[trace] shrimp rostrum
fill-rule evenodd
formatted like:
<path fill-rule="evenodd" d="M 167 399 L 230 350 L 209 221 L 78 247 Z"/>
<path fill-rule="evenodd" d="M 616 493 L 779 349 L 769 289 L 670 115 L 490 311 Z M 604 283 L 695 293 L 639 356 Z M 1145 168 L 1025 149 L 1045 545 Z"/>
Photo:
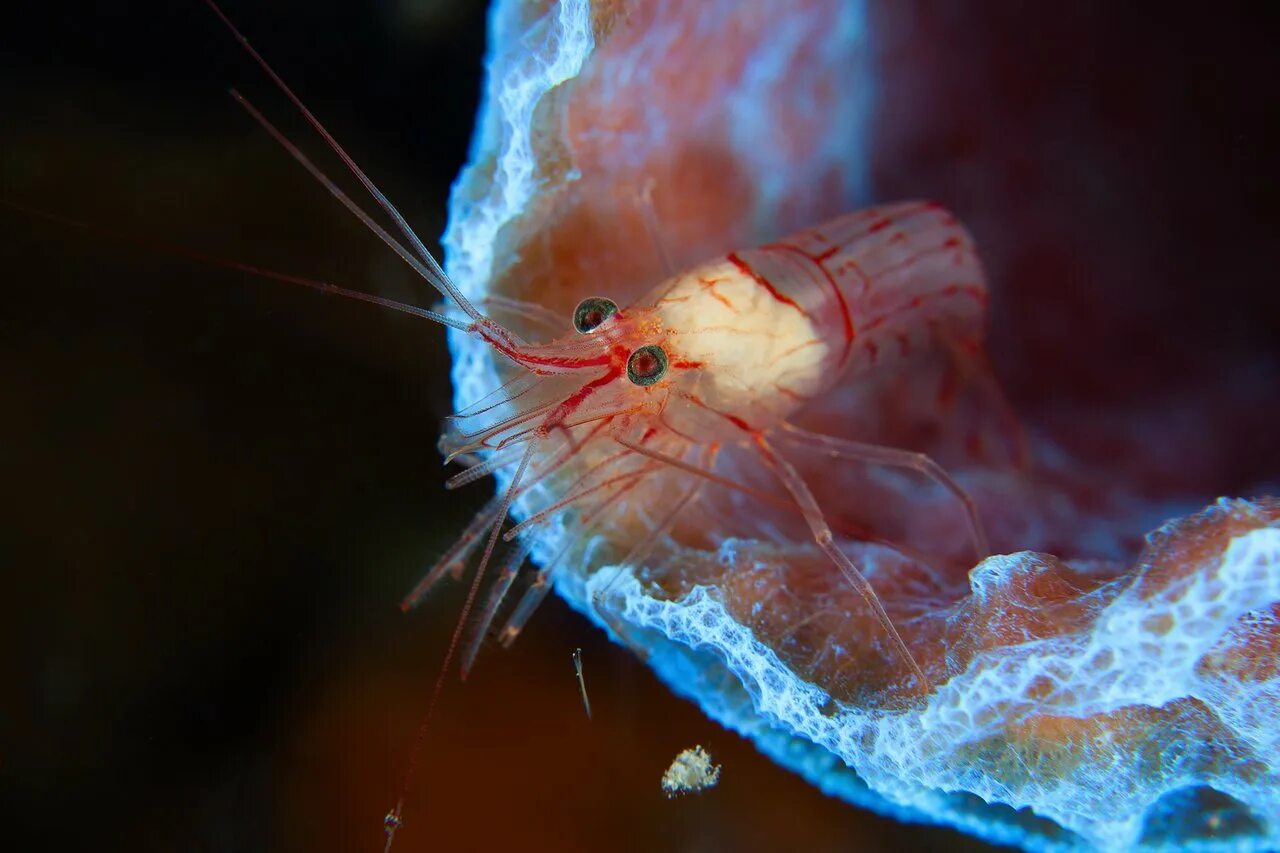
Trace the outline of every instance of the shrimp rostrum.
<path fill-rule="evenodd" d="M 384 305 L 450 326 L 485 343 L 512 367 L 510 381 L 451 418 L 452 426 L 441 442 L 448 458 L 470 464 L 449 482 L 453 487 L 502 471 L 507 483 L 401 603 L 408 610 L 446 576 L 459 577 L 476 551 L 481 552 L 446 660 L 452 659 L 500 540 L 511 544 L 461 653 L 464 677 L 543 526 L 555 523 L 571 528 L 562 551 L 542 565 L 498 636 L 509 645 L 550 588 L 557 561 L 574 542 L 608 524 L 622 503 L 661 520 L 627 558 L 637 564 L 685 508 L 713 488 L 743 488 L 715 471 L 715 459 L 726 450 L 748 455 L 773 476 L 774 493 L 764 496 L 802 517 L 815 543 L 873 613 L 923 690 L 930 684 L 870 584 L 838 543 L 819 501 L 788 455 L 805 448 L 833 457 L 915 470 L 951 492 L 964 513 L 978 557 L 986 555 L 986 540 L 972 500 L 942 468 L 921 453 L 808 432 L 788 421 L 807 401 L 914 350 L 939 342 L 980 352 L 987 290 L 971 238 L 951 214 L 933 202 L 902 203 L 857 212 L 759 248 L 733 252 L 669 277 L 629 304 L 619 305 L 604 294 L 586 299 L 563 321 L 544 307 L 501 297 L 486 300 L 488 310 L 509 312 L 549 331 L 544 342 L 530 342 L 483 312 L 453 283 L 393 205 L 215 6 L 207 1 L 244 47 L 331 148 L 401 233 L 397 238 L 369 215 L 237 92 L 233 97 L 322 185 L 448 301 L 445 312 L 423 309 L 321 283 L 282 277 L 299 284 Z M 674 475 L 689 483 L 678 496 L 642 484 Z M 527 516 L 504 532 L 510 509 L 518 499 Z"/>

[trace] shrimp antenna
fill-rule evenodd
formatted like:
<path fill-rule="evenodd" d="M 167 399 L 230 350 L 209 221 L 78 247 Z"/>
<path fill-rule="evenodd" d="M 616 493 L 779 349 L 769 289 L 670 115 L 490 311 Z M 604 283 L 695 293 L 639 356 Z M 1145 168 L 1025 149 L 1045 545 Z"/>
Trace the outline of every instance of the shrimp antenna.
<path fill-rule="evenodd" d="M 363 210 L 278 129 L 237 90 L 231 88 L 230 95 L 257 122 L 301 165 L 342 204 L 412 268 L 427 281 L 436 284 L 431 272 L 387 231 L 378 224 Z M 433 311 L 443 324 L 466 331 L 472 331 L 472 326 Z M 486 319 L 477 313 L 475 317 L 479 320 Z M 442 294 L 448 295 L 448 290 L 441 289 Z"/>
<path fill-rule="evenodd" d="M 470 331 L 470 325 L 431 310 L 332 284 L 241 262 L 236 260 L 208 254 L 186 247 L 136 235 L 31 207 L 0 197 L 0 205 L 25 215 L 84 231 L 106 239 L 134 245 L 147 250 L 191 260 L 211 266 L 239 271 L 273 280 L 309 288 L 324 293 L 373 304 L 429 320 L 464 331 Z"/>
<path fill-rule="evenodd" d="M 214 0 L 204 0 L 208 6 L 283 94 L 291 101 L 308 122 L 379 204 L 418 253 L 429 269 L 411 264 L 425 279 L 466 313 L 474 321 L 482 320 L 483 316 L 462 293 L 441 267 L 398 210 L 356 163 L 345 150 L 223 12 Z M 368 226 L 371 222 L 364 214 L 356 213 Z M 354 206 L 339 196 L 350 209 Z M 397 251 L 407 260 L 404 249 Z M 388 237 L 375 230 L 386 242 Z M 321 179 L 326 186 L 331 185 L 327 179 Z"/>

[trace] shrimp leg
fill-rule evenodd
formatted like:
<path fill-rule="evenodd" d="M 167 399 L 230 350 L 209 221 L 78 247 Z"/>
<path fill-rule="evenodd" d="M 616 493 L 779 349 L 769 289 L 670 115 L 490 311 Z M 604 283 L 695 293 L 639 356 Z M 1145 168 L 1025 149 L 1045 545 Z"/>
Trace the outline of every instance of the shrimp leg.
<path fill-rule="evenodd" d="M 890 447 L 865 443 L 814 433 L 784 422 L 780 426 L 779 437 L 819 449 L 834 458 L 849 458 L 892 467 L 899 467 L 917 471 L 952 493 L 960 502 L 966 515 L 976 556 L 979 561 L 990 554 L 988 541 L 975 504 L 968 494 L 942 467 L 926 454 Z"/>
<path fill-rule="evenodd" d="M 498 635 L 499 642 L 507 649 L 511 646 L 534 612 L 550 591 L 552 584 L 552 571 L 571 548 L 591 535 L 605 519 L 603 514 L 644 478 L 649 472 L 637 472 L 637 479 L 605 496 L 595 508 L 585 514 L 575 533 L 567 537 L 565 544 L 537 573 L 533 581 L 517 604 L 509 619 Z"/>
<path fill-rule="evenodd" d="M 685 461 L 681 458 L 647 448 L 619 435 L 613 435 L 614 441 L 636 452 L 712 483 L 749 496 L 798 516 L 803 516 L 805 512 L 793 501 L 777 497 L 714 473 L 710 468 Z M 839 526 L 842 534 L 881 545 L 924 565 L 928 566 L 928 556 L 902 545 L 875 535 L 873 531 L 846 523 Z"/>
<path fill-rule="evenodd" d="M 985 396 L 995 410 L 1009 453 L 1008 463 L 1017 470 L 1026 471 L 1031 463 L 1030 449 L 1026 433 L 995 375 L 984 350 L 958 340 L 950 335 L 939 333 L 938 337 L 942 345 L 951 354 L 955 367 L 963 376 L 976 383 L 981 394 Z"/>
<path fill-rule="evenodd" d="M 495 294 L 488 294 L 480 302 L 487 308 L 497 308 L 541 325 L 556 335 L 563 334 L 569 325 L 567 318 L 539 304 Z"/>
<path fill-rule="evenodd" d="M 699 480 L 694 483 L 675 503 L 649 534 L 640 538 L 630 551 L 617 564 L 635 570 L 659 547 L 687 506 L 696 501 L 705 483 Z M 620 572 L 602 589 L 592 595 L 593 608 L 615 634 L 642 656 L 648 656 L 642 644 L 630 640 L 631 633 L 621 619 L 607 604 L 608 594 L 622 576 Z M 704 452 L 703 459 L 714 454 Z"/>
<path fill-rule="evenodd" d="M 534 537 L 525 537 L 516 546 L 507 557 L 492 587 L 488 598 L 479 618 L 472 629 L 472 633 L 465 646 L 460 663 L 463 680 L 465 680 L 473 666 L 487 632 L 518 573 L 528 556 L 534 544 Z"/>
<path fill-rule="evenodd" d="M 482 535 L 492 526 L 502 506 L 502 495 L 496 493 L 477 514 L 454 544 L 445 552 L 400 603 L 401 610 L 407 612 L 417 606 L 437 583 L 451 570 L 457 569 L 456 577 L 460 575 L 468 559 L 481 540 Z"/>
<path fill-rule="evenodd" d="M 839 568 L 851 586 L 857 591 L 872 610 L 915 675 L 921 691 L 928 691 L 930 683 L 898 632 L 874 589 L 852 561 L 835 543 L 833 533 L 812 492 L 792 464 L 779 455 L 762 433 L 755 433 L 755 442 L 766 464 L 777 475 L 802 511 L 818 545 Z"/>

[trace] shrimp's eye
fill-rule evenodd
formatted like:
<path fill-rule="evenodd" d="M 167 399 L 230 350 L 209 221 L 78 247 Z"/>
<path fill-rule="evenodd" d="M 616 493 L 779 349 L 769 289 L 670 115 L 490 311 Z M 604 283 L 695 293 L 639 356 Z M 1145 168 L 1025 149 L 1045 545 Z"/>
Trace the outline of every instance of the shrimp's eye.
<path fill-rule="evenodd" d="M 593 331 L 616 313 L 618 309 L 617 305 L 611 300 L 601 297 L 588 297 L 580 302 L 574 312 L 573 321 L 575 329 L 581 333 L 589 333 Z"/>
<path fill-rule="evenodd" d="M 646 345 L 635 350 L 630 356 L 627 363 L 627 372 L 629 380 L 633 383 L 640 386 L 649 386 L 660 380 L 666 374 L 669 364 L 667 356 L 661 347 L 654 345 Z"/>

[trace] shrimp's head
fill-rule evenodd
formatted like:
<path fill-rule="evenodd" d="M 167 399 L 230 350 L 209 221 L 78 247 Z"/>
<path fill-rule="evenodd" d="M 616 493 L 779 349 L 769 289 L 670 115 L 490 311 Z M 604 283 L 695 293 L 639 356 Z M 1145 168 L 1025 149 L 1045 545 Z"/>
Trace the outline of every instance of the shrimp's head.
<path fill-rule="evenodd" d="M 664 421 L 694 440 L 724 442 L 741 438 L 742 433 L 768 428 L 787 416 L 831 380 L 833 352 L 807 313 L 794 302 L 765 288 L 727 259 L 701 266 L 664 282 L 628 310 L 619 326 L 634 369 L 637 364 L 657 369 L 661 377 L 644 379 L 651 391 L 665 396 Z M 629 378 L 639 371 L 629 369 Z"/>
<path fill-rule="evenodd" d="M 667 430 L 695 444 L 732 443 L 785 418 L 830 380 L 832 351 L 808 315 L 794 302 L 764 288 L 726 258 L 666 280 L 625 309 L 606 297 L 589 297 L 578 304 L 571 318 L 572 331 L 546 344 L 526 344 L 496 323 L 483 322 L 476 330 L 496 350 L 534 375 L 536 386 L 520 393 L 521 414 L 487 436 L 501 443 L 537 423 L 540 433 L 605 420 L 616 430 L 632 427 L 644 434 Z M 473 449 L 474 441 L 458 445 Z"/>
<path fill-rule="evenodd" d="M 545 436 L 556 432 L 565 436 L 594 435 L 605 429 L 609 434 L 630 433 L 635 426 L 656 424 L 674 393 L 696 386 L 700 366 L 680 356 L 656 311 L 642 307 L 622 308 L 606 297 L 591 297 L 581 301 L 571 316 L 571 331 L 546 343 L 527 343 L 501 325 L 483 317 L 468 329 L 527 373 L 504 384 L 505 393 L 494 401 L 484 399 L 452 417 L 456 425 L 441 443 L 449 459 L 474 450 L 500 450 L 535 434 Z M 589 433 L 573 433 L 574 427 L 596 425 Z M 478 429 L 469 429 L 483 416 L 488 425 Z"/>
<path fill-rule="evenodd" d="M 649 426 L 665 426 L 698 443 L 734 441 L 747 432 L 768 428 L 791 413 L 829 380 L 832 351 L 808 316 L 792 301 L 778 298 L 728 260 L 720 260 L 668 279 L 626 309 L 603 297 L 590 297 L 579 303 L 572 317 L 573 333 L 550 347 L 530 349 L 512 356 L 533 371 L 591 371 L 586 386 L 594 406 L 648 415 Z"/>

